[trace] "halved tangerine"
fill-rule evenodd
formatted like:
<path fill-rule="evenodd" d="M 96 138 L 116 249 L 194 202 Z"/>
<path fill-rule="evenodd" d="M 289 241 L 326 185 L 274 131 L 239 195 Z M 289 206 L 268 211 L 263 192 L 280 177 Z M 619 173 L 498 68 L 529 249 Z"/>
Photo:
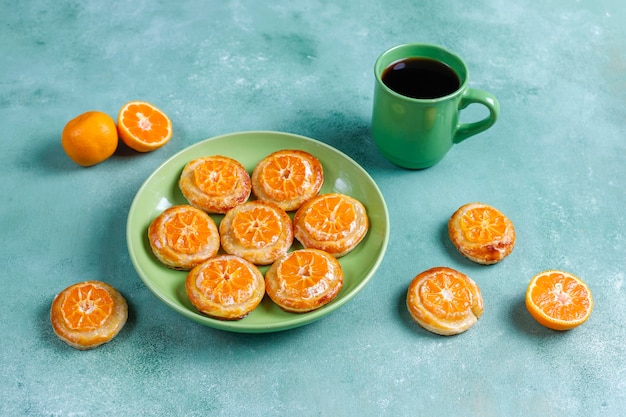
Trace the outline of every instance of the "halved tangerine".
<path fill-rule="evenodd" d="M 472 279 L 458 271 L 445 267 L 435 267 L 418 274 L 409 285 L 406 302 L 408 310 L 412 318 L 422 327 L 431 332 L 442 335 L 455 335 L 465 331 L 475 324 L 482 314 L 484 308 L 482 296 L 479 287 Z"/>
<path fill-rule="evenodd" d="M 189 205 L 180 205 L 170 207 L 164 211 L 151 222 L 148 231 L 148 236 L 153 253 L 163 264 L 171 268 L 181 270 L 188 270 L 210 258 L 216 255 L 220 246 L 220 240 L 217 227 L 213 219 L 205 212 Z"/>
<path fill-rule="evenodd" d="M 356 247 L 365 236 L 369 228 L 369 219 L 364 205 L 355 198 L 340 193 L 331 193 L 316 196 L 301 206 L 294 216 L 294 236 L 306 248 L 313 248 L 323 250 L 337 257 L 344 256 Z"/>
<path fill-rule="evenodd" d="M 198 311 L 210 317 L 222 320 L 238 320 L 246 316 L 259 305 L 265 293 L 265 282 L 262 274 L 256 266 L 243 258 L 233 255 L 218 255 L 197 266 L 190 271 L 186 279 L 186 291 L 190 301 Z"/>
<path fill-rule="evenodd" d="M 499 262 L 511 253 L 515 244 L 516 236 L 514 227 L 510 219 L 497 209 L 489 205 L 480 203 L 469 203 L 460 207 L 451 217 L 448 222 L 449 236 L 453 244 L 462 255 L 475 262 L 482 264 L 493 264 Z"/>
<path fill-rule="evenodd" d="M 132 101 L 125 104 L 120 110 L 118 116 L 118 130 L 119 136 L 126 145 L 135 150 L 141 152 L 148 152 L 164 146 L 172 137 L 172 123 L 165 113 L 152 104 L 144 101 Z"/>
<path fill-rule="evenodd" d="M 594 303 L 590 289 L 581 279 L 568 272 L 553 270 L 548 270 L 534 276 L 528 286 L 525 299 L 527 308 L 533 318 L 542 325 L 554 330 L 568 330 L 578 326 L 587 321 L 592 311 Z"/>
<path fill-rule="evenodd" d="M 251 180 L 248 173 L 241 163 L 229 157 L 216 155 L 194 159 L 185 165 L 179 180 L 179 186 L 184 196 L 190 204 L 207 212 L 223 214 L 232 208 L 247 201 L 251 193 Z"/>
<path fill-rule="evenodd" d="M 260 200 L 273 202 L 286 211 L 297 210 L 302 204 L 318 194 L 324 182 L 323 168 L 319 160 L 310 153 L 300 150 L 282 150 L 270 154 L 258 163 L 252 173 L 252 190 L 256 197 Z"/>
<path fill-rule="evenodd" d="M 228 211 L 220 223 L 219 227 L 221 243 L 225 252 L 240 256 L 257 265 L 266 265 L 273 262 L 288 251 L 293 241 L 293 228 L 291 219 L 285 211 L 273 203 L 254 200 L 235 207 Z"/>
<path fill-rule="evenodd" d="M 125 299 L 115 288 L 101 281 L 92 280 L 74 284 L 61 291 L 53 300 L 50 312 L 50 317 L 53 329 L 59 338 L 69 345 L 80 350 L 91 349 L 109 341 L 116 336 L 126 323 L 128 312 L 128 307 Z"/>
<path fill-rule="evenodd" d="M 326 252 L 315 249 L 300 249 L 288 253 L 271 265 L 266 274 L 266 291 L 269 297 L 282 309 L 288 312 L 303 313 L 315 310 L 331 302 L 339 293 L 343 285 L 344 275 L 341 266 L 336 258 Z"/>

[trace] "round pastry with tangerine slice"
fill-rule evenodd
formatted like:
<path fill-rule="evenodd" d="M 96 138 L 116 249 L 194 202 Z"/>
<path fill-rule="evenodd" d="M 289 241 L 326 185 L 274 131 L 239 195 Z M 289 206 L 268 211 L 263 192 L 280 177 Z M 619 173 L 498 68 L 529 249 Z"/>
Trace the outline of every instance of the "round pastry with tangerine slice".
<path fill-rule="evenodd" d="M 238 256 L 225 254 L 210 259 L 192 269 L 188 274 L 186 280 L 186 290 L 189 300 L 196 309 L 207 316 L 221 320 L 239 320 L 246 316 L 259 305 L 265 293 L 265 283 L 263 275 L 255 265 Z"/>
<path fill-rule="evenodd" d="M 499 262 L 511 253 L 515 245 L 516 233 L 513 224 L 508 217 L 495 208 L 489 205 L 475 202 L 463 205 L 452 215 L 448 222 L 449 236 L 453 244 L 461 254 L 474 262 L 487 265 Z"/>
<path fill-rule="evenodd" d="M 195 159 L 187 163 L 182 172 L 179 181 L 179 188 L 190 204 L 209 213 L 224 214 L 230 209 L 247 201 L 251 193 L 251 181 L 250 176 L 242 164 L 234 159 L 225 156 L 215 155 Z"/>
<path fill-rule="evenodd" d="M 355 198 L 340 193 L 331 193 L 318 195 L 301 206 L 295 214 L 294 219 L 294 237 L 306 248 L 313 248 L 323 250 L 337 257 L 344 256 L 356 247 L 365 236 L 369 228 L 369 219 L 364 205 Z"/>
<path fill-rule="evenodd" d="M 465 331 L 475 324 L 482 314 L 484 309 L 483 300 L 479 287 L 474 281 L 465 275 L 453 269 L 445 267 L 435 267 L 418 274 L 409 285 L 406 302 L 409 313 L 415 322 L 428 331 L 441 335 L 455 335 Z"/>
<path fill-rule="evenodd" d="M 240 256 L 257 265 L 266 265 L 272 263 L 287 252 L 293 243 L 293 228 L 291 219 L 285 211 L 273 203 L 254 200 L 235 207 L 227 212 L 220 223 L 219 229 L 222 248 L 227 253 Z"/>
<path fill-rule="evenodd" d="M 339 293 L 343 285 L 344 274 L 340 264 L 336 258 L 326 252 L 315 249 L 300 249 L 288 253 L 272 264 L 266 273 L 266 292 L 273 302 L 285 311 L 295 313 L 305 313 L 318 309 L 332 301 Z"/>
<path fill-rule="evenodd" d="M 259 162 L 254 169 L 251 177 L 253 194 L 260 200 L 273 202 L 286 211 L 292 211 L 298 209 L 302 204 L 318 194 L 324 182 L 323 168 L 320 161 L 310 153 L 300 150 L 281 150 L 272 153 Z"/>
<path fill-rule="evenodd" d="M 125 325 L 128 315 L 128 308 L 126 300 L 115 288 L 108 284 L 97 280 L 91 280 L 74 284 L 66 288 L 55 297 L 51 305 L 50 318 L 54 332 L 59 338 L 72 347 L 81 350 L 91 349 L 108 342 L 116 336 Z"/>
<path fill-rule="evenodd" d="M 216 255 L 220 247 L 220 239 L 218 230 L 214 221 L 206 212 L 189 205 L 176 205 L 165 210 L 151 222 L 148 231 L 149 240 L 152 251 L 159 261 L 169 268 L 180 270 L 190 270 L 195 266 Z"/>

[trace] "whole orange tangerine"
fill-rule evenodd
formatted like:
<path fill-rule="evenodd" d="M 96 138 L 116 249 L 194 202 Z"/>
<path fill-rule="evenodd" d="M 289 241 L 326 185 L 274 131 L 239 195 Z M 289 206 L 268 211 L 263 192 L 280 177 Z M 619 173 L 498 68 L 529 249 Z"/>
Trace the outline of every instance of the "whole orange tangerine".
<path fill-rule="evenodd" d="M 118 145 L 118 138 L 117 129 L 114 120 L 108 115 L 99 111 L 88 111 L 76 117 L 68 122 L 65 126 L 62 133 L 61 141 L 63 149 L 72 161 L 82 166 L 91 166 L 99 163 L 111 157 L 116 150 Z"/>

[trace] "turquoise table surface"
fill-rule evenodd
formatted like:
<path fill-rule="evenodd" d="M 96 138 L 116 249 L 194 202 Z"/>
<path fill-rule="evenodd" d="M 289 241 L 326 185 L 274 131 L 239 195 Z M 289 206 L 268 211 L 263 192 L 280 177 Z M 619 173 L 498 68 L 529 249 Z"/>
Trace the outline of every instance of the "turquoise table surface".
<path fill-rule="evenodd" d="M 626 412 L 626 7 L 622 0 L 476 1 L 295 0 L 253 1 L 0 1 L 0 177 L 0 223 L 2 300 L 0 310 L 0 416 L 623 416 Z M 390 218 L 390 243 L 378 270 L 364 290 L 335 312 L 306 326 L 274 333 L 242 334 L 205 327 L 175 312 L 152 295 L 133 268 L 126 245 L 126 220 L 132 200 L 144 180 L 168 158 L 202 139 L 247 130 L 282 131 L 317 139 L 352 157 L 374 178 L 386 200 Z M 370 136 L 374 60 L 387 48 L 405 42 L 437 43 L 457 53 L 468 63 L 472 86 L 492 92 L 501 102 L 501 116 L 493 128 L 454 147 L 440 164 L 417 172 L 396 167 L 380 156 Z M 148 100 L 163 109 L 173 120 L 174 137 L 164 148 L 142 155 L 121 146 L 112 158 L 89 169 L 76 166 L 62 151 L 59 138 L 67 120 L 94 108 L 115 116 L 125 101 Z M 76 351 L 58 339 L 50 326 L 49 311 L 53 296 L 72 283 L 90 279 L 104 280 L 119 289 L 129 302 L 130 320 L 115 340 L 92 351 Z M 453 267 L 473 278 L 480 285 L 486 306 L 482 319 L 466 333 L 448 338 L 431 334 L 412 322 L 404 303 L 408 283 L 419 272 L 437 265 Z M 491 204 L 510 216 L 518 232 L 514 252 L 500 264 L 482 267 L 459 256 L 446 235 L 446 221 L 458 207 L 473 200 Z M 594 294 L 595 308 L 588 322 L 567 333 L 543 328 L 530 317 L 523 302 L 531 276 L 546 269 L 563 269 L 585 279 Z M 483 116 L 482 108 L 469 107 L 462 116 L 469 121 Z"/>

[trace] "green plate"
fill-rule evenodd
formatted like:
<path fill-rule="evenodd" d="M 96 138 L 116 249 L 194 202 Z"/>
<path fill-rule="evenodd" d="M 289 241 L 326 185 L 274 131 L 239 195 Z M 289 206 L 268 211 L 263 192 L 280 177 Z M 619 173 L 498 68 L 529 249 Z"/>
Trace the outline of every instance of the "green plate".
<path fill-rule="evenodd" d="M 379 189 L 367 172 L 348 156 L 328 145 L 312 139 L 287 133 L 263 131 L 255 132 L 250 131 L 230 134 L 204 140 L 185 149 L 164 162 L 143 184 L 137 193 L 130 208 L 127 223 L 127 244 L 131 260 L 138 274 L 145 284 L 159 299 L 179 313 L 201 324 L 228 331 L 250 333 L 272 332 L 290 329 L 310 323 L 338 309 L 361 291 L 373 276 L 383 258 L 389 238 L 389 223 L 387 207 Z M 165 267 L 153 256 L 147 236 L 147 230 L 152 220 L 168 207 L 179 204 L 188 204 L 178 188 L 178 178 L 185 164 L 194 158 L 218 154 L 234 158 L 243 164 L 250 173 L 258 162 L 270 153 L 282 149 L 300 149 L 315 155 L 323 165 L 325 180 L 321 193 L 337 192 L 349 195 L 359 200 L 366 206 L 370 220 L 370 228 L 364 240 L 350 253 L 340 259 L 344 274 L 344 284 L 338 296 L 329 304 L 312 312 L 301 314 L 288 313 L 281 310 L 266 296 L 260 305 L 245 318 L 237 321 L 222 321 L 210 318 L 199 313 L 188 300 L 185 289 L 186 272 L 176 271 Z M 213 216 L 219 226 L 222 215 Z M 263 274 L 268 267 L 260 267 Z"/>

